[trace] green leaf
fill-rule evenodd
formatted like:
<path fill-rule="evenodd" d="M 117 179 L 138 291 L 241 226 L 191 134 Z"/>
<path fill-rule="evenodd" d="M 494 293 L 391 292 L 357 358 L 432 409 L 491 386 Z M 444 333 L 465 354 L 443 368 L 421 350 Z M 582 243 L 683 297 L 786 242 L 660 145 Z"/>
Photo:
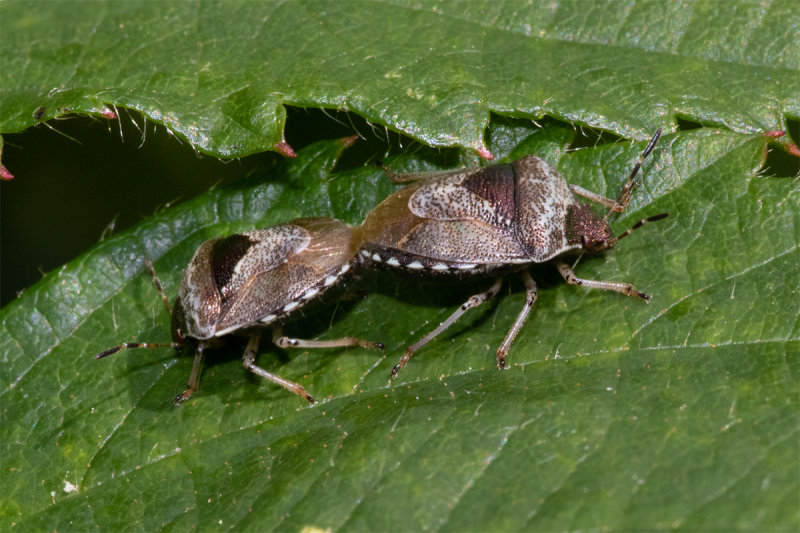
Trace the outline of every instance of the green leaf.
<path fill-rule="evenodd" d="M 618 232 L 645 216 L 668 211 L 671 217 L 638 230 L 606 255 L 583 258 L 575 272 L 585 278 L 630 282 L 655 296 L 649 305 L 617 294 L 565 285 L 548 264 L 532 270 L 541 290 L 538 303 L 509 354 L 510 369 L 501 373 L 494 367 L 494 352 L 522 306 L 525 294 L 515 276 L 495 300 L 473 311 L 421 351 L 392 384 L 387 374 L 406 346 L 432 328 L 487 282 L 432 284 L 371 271 L 350 286 L 352 296 L 292 323 L 286 333 L 313 339 L 355 335 L 387 343 L 385 356 L 365 349 L 285 352 L 263 342 L 258 360 L 265 368 L 303 384 L 321 401 L 313 406 L 245 371 L 238 360 L 245 344 L 235 338 L 209 354 L 199 392 L 184 406 L 173 408 L 169 400 L 184 388 L 192 360 L 168 350 L 129 350 L 98 362 L 92 355 L 122 341 L 168 341 L 170 322 L 141 262 L 152 257 L 168 295 L 175 295 L 182 270 L 201 241 L 213 236 L 276 223 L 301 215 L 332 215 L 355 223 L 396 187 L 373 165 L 331 173 L 345 144 L 335 141 L 312 144 L 291 161 L 153 216 L 132 230 L 105 241 L 41 281 L 0 312 L 1 379 L 2 528 L 80 530 L 224 529 L 297 530 L 308 527 L 337 530 L 547 530 L 584 529 L 797 530 L 800 323 L 798 319 L 800 208 L 797 180 L 758 177 L 766 147 L 764 136 L 703 129 L 664 136 L 647 162 L 630 210 L 613 223 Z M 567 152 L 573 128 L 546 120 L 541 131 L 522 121 L 496 120 L 488 132 L 488 147 L 501 158 L 539 152 L 576 184 L 614 196 L 645 144 L 616 143 Z M 387 161 L 395 169 L 442 169 L 470 159 L 469 154 L 416 148 Z"/>
<path fill-rule="evenodd" d="M 434 146 L 461 146 L 489 156 L 483 136 L 491 113 L 538 119 L 547 116 L 644 140 L 659 126 L 671 130 L 678 118 L 744 133 L 786 129 L 786 118 L 800 119 L 800 16 L 794 2 L 635 2 L 454 2 L 401 1 L 347 2 L 317 0 L 313 2 L 3 2 L 0 6 L 3 89 L 0 93 L 0 132 L 16 132 L 42 121 L 75 113 L 107 114 L 117 107 L 134 109 L 188 141 L 200 151 L 223 157 L 238 157 L 266 150 L 288 151 L 282 144 L 287 105 L 352 110 L 376 125 L 385 126 Z"/>

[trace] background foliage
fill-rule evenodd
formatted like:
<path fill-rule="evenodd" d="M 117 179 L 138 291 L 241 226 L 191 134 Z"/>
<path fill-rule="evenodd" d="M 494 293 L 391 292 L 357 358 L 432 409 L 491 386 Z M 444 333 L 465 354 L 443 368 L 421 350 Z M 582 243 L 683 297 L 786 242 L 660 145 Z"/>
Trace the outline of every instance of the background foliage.
<path fill-rule="evenodd" d="M 528 529 L 798 529 L 798 398 L 800 219 L 797 179 L 758 176 L 766 154 L 764 131 L 782 128 L 799 114 L 797 16 L 788 1 L 755 6 L 747 3 L 445 4 L 295 2 L 284 4 L 125 4 L 2 5 L 0 132 L 30 127 L 42 105 L 41 121 L 68 113 L 97 113 L 112 105 L 136 108 L 210 154 L 237 156 L 270 148 L 283 139 L 284 103 L 351 110 L 431 146 L 460 146 L 469 150 L 434 150 L 415 143 L 401 150 L 360 153 L 360 164 L 341 165 L 342 141 L 296 144 L 298 159 L 266 166 L 238 184 L 208 191 L 101 243 L 45 278 L 0 312 L 2 497 L 0 516 L 4 528 L 99 529 L 278 528 L 491 530 Z M 152 257 L 169 294 L 175 294 L 182 269 L 199 243 L 210 237 L 307 215 L 332 215 L 354 223 L 395 188 L 369 161 L 380 156 L 396 169 L 447 168 L 477 163 L 476 152 L 502 159 L 535 152 L 559 168 L 569 181 L 613 197 L 645 143 L 604 143 L 573 152 L 575 129 L 565 121 L 644 140 L 658 125 L 669 129 L 648 164 L 630 211 L 613 224 L 620 231 L 644 216 L 667 211 L 671 218 L 643 228 L 605 256 L 583 260 L 577 272 L 587 278 L 629 281 L 655 295 L 650 306 L 616 295 L 567 287 L 550 268 L 535 269 L 541 299 L 510 355 L 511 370 L 495 371 L 492 355 L 525 299 L 518 281 L 417 355 L 394 384 L 386 376 L 404 347 L 486 283 L 433 285 L 368 272 L 344 299 L 290 326 L 300 336 L 329 338 L 352 333 L 387 343 L 386 357 L 364 350 L 285 354 L 264 343 L 259 360 L 264 367 L 305 384 L 320 401 L 313 407 L 245 373 L 238 360 L 243 344 L 235 339 L 211 355 L 197 396 L 177 410 L 167 401 L 184 387 L 192 361 L 165 351 L 130 351 L 98 363 L 91 355 L 122 340 L 167 340 L 168 321 L 140 261 Z"/>

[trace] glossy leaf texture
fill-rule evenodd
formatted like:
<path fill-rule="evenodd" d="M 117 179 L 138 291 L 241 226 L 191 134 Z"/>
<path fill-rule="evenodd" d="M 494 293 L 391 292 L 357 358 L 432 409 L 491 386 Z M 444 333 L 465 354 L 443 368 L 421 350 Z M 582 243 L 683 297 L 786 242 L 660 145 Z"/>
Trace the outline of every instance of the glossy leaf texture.
<path fill-rule="evenodd" d="M 292 159 L 234 186 L 218 189 L 156 215 L 129 231 L 107 240 L 45 278 L 0 312 L 2 354 L 0 439 L 3 530 L 168 530 L 240 528 L 257 531 L 319 529 L 476 531 L 609 529 L 790 530 L 798 528 L 800 302 L 800 197 L 797 180 L 759 177 L 766 138 L 721 130 L 701 129 L 664 136 L 646 165 L 630 210 L 612 223 L 618 233 L 645 216 L 668 211 L 670 218 L 643 227 L 603 256 L 583 258 L 575 271 L 585 278 L 630 282 L 654 295 L 650 305 L 616 294 L 566 285 L 548 264 L 532 270 L 540 289 L 539 302 L 509 354 L 510 370 L 497 371 L 493 354 L 524 302 L 524 290 L 515 276 L 493 301 L 474 311 L 415 356 L 396 381 L 389 383 L 389 371 L 407 344 L 435 326 L 470 295 L 489 286 L 487 281 L 433 285 L 374 271 L 351 283 L 343 298 L 287 326 L 287 333 L 312 339 L 356 335 L 386 343 L 385 357 L 367 349 L 283 352 L 264 341 L 258 363 L 305 386 L 321 401 L 310 407 L 286 391 L 246 373 L 239 362 L 244 343 L 234 338 L 209 354 L 198 394 L 178 409 L 169 400 L 184 388 L 192 360 L 168 350 L 129 350 L 98 362 L 92 355 L 122 341 L 167 341 L 170 322 L 141 262 L 152 257 L 168 294 L 175 295 L 183 268 L 200 242 L 213 236 L 278 223 L 300 215 L 331 215 L 356 223 L 396 186 L 374 165 L 332 173 L 345 144 L 337 140 L 313 144 Z M 536 152 L 561 170 L 570 182 L 613 197 L 646 143 L 619 142 L 568 152 L 574 129 L 548 120 L 540 130 L 521 121 L 497 120 L 488 131 L 488 147 L 501 158 Z M 470 154 L 416 148 L 385 162 L 398 170 L 449 168 Z"/>
<path fill-rule="evenodd" d="M 432 146 L 458 146 L 491 157 L 483 138 L 491 113 L 537 119 L 548 116 L 642 140 L 658 127 L 673 128 L 677 118 L 745 133 L 786 129 L 786 118 L 800 118 L 800 15 L 792 1 L 763 2 L 558 2 L 478 1 L 466 2 L 317 0 L 285 2 L 3 2 L 0 6 L 3 34 L 0 44 L 4 88 L 0 93 L 0 133 L 18 132 L 41 121 L 77 114 L 111 116 L 122 108 L 134 109 L 191 143 L 197 150 L 221 157 L 238 157 L 267 150 L 288 151 L 282 143 L 287 105 L 354 111 L 372 123 L 410 136 Z"/>

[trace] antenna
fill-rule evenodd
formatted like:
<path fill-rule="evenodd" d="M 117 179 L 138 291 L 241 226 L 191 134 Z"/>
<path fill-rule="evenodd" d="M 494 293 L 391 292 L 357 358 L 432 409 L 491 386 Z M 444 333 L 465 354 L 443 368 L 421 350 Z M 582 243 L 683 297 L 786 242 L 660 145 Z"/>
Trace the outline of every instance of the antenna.
<path fill-rule="evenodd" d="M 608 247 L 612 246 L 620 240 L 630 234 L 635 230 L 639 228 L 647 223 L 656 221 L 661 220 L 668 217 L 668 213 L 661 213 L 638 221 L 630 228 L 621 234 L 617 237 L 613 239 L 608 242 Z"/>
<path fill-rule="evenodd" d="M 175 341 L 167 343 L 159 343 L 135 342 L 123 343 L 108 349 L 96 355 L 95 359 L 101 359 L 125 349 L 136 348 L 145 348 L 149 349 L 160 348 L 178 348 L 184 346 L 185 342 L 182 335 L 179 341 Z M 168 299 L 163 289 L 152 262 L 149 258 L 144 258 L 143 263 L 144 267 L 148 270 L 152 278 L 152 281 L 160 296 L 168 315 L 172 316 L 172 310 Z"/>
<path fill-rule="evenodd" d="M 659 128 L 656 132 L 646 148 L 642 153 L 628 178 L 619 195 L 615 206 L 611 208 L 604 218 L 604 222 L 607 222 L 610 215 L 614 212 L 621 212 L 625 210 L 631 199 L 631 192 L 636 184 L 633 180 L 638 173 L 644 161 L 650 154 L 653 150 L 661 135 L 663 129 Z"/>

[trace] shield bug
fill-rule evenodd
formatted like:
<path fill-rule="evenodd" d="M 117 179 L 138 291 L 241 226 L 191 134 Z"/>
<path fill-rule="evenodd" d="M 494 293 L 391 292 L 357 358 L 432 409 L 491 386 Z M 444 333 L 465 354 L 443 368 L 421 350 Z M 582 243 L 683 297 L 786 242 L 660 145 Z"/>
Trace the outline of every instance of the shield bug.
<path fill-rule="evenodd" d="M 282 348 L 321 348 L 355 346 L 382 348 L 381 344 L 350 337 L 330 340 L 305 340 L 283 336 L 283 323 L 291 315 L 335 285 L 355 266 L 360 263 L 357 253 L 360 240 L 360 229 L 331 218 L 302 218 L 271 227 L 209 240 L 200 245 L 185 270 L 172 310 L 150 262 L 147 265 L 166 308 L 172 318 L 171 327 L 173 341 L 169 343 L 124 343 L 104 351 L 95 357 L 102 358 L 127 348 L 145 348 L 182 347 L 191 339 L 198 341 L 192 369 L 186 390 L 174 399 L 176 405 L 188 399 L 198 388 L 204 350 L 222 337 L 231 334 L 242 334 L 249 337 L 243 356 L 243 364 L 246 369 L 281 386 L 313 403 L 314 399 L 301 385 L 282 378 L 256 365 L 255 360 L 264 326 L 272 326 L 274 344 Z"/>
<path fill-rule="evenodd" d="M 611 213 L 624 211 L 629 203 L 636 176 L 645 158 L 651 153 L 661 134 L 659 129 L 639 158 L 616 200 L 609 199 L 580 187 L 568 184 L 558 172 L 536 156 L 530 155 L 508 164 L 499 164 L 473 169 L 392 176 L 394 181 L 416 181 L 392 194 L 368 214 L 363 224 L 361 256 L 372 263 L 422 274 L 461 278 L 474 275 L 491 276 L 496 279 L 488 290 L 472 296 L 436 328 L 407 349 L 392 371 L 393 378 L 406 365 L 413 354 L 456 321 L 466 312 L 494 296 L 501 289 L 503 276 L 510 271 L 519 271 L 526 288 L 526 302 L 495 354 L 498 367 L 505 368 L 507 352 L 537 299 L 537 285 L 526 269 L 530 264 L 553 262 L 564 280 L 569 284 L 614 291 L 648 301 L 651 297 L 627 283 L 579 279 L 564 259 L 571 254 L 606 250 L 644 224 L 668 216 L 664 213 L 640 221 L 616 238 L 607 222 Z M 604 217 L 597 216 L 588 204 L 577 202 L 576 194 L 610 209 Z"/>

